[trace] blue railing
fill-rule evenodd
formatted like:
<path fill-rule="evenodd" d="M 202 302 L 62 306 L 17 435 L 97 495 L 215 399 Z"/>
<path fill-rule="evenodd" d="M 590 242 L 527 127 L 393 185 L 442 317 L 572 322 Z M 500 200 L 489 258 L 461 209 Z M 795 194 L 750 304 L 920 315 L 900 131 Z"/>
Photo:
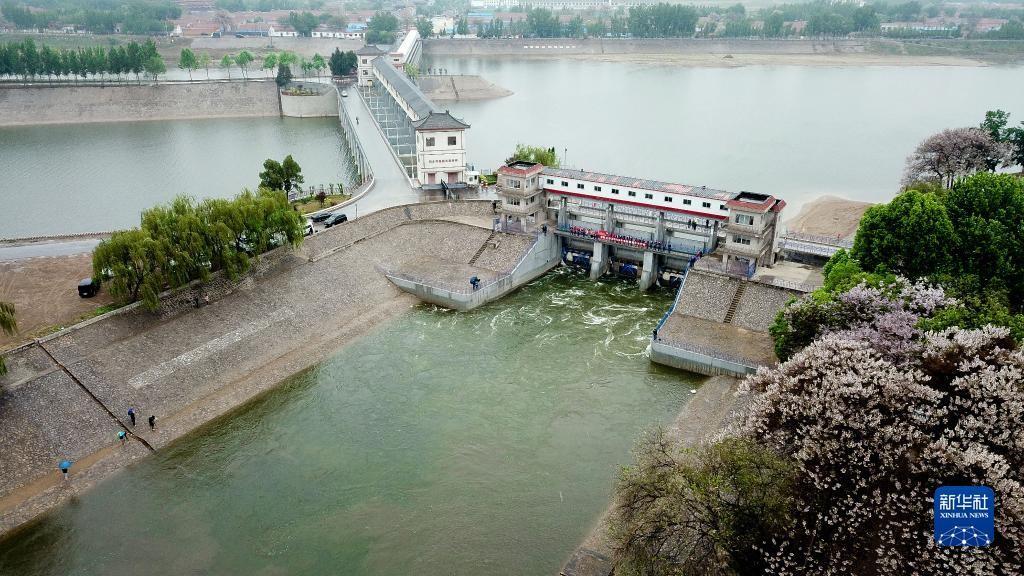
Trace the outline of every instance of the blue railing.
<path fill-rule="evenodd" d="M 658 323 L 654 331 L 654 339 L 656 340 L 658 334 L 678 305 L 688 276 L 689 268 L 684 271 L 682 280 L 680 283 L 677 293 L 671 306 Z"/>

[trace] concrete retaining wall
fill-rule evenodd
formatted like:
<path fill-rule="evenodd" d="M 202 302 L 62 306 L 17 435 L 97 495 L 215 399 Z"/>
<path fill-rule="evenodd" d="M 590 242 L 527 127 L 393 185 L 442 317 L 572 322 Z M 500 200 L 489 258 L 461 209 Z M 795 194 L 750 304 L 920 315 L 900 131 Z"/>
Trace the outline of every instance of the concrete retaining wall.
<path fill-rule="evenodd" d="M 0 88 L 0 126 L 183 119 L 233 117 L 257 117 L 278 116 L 280 112 L 277 87 L 273 82 L 250 81 L 246 82 L 204 82 L 106 86 L 8 86 Z"/>
<path fill-rule="evenodd" d="M 468 311 L 498 299 L 539 277 L 558 264 L 561 254 L 557 235 L 550 234 L 540 236 L 524 257 L 510 273 L 484 285 L 476 291 L 460 292 L 437 287 L 411 279 L 388 275 L 388 279 L 395 283 L 398 287 L 424 301 L 459 311 Z"/>
<path fill-rule="evenodd" d="M 281 115 L 288 117 L 338 117 L 338 92 L 332 87 L 320 88 L 320 94 L 308 96 L 290 96 L 284 93 L 281 94 Z"/>
<path fill-rule="evenodd" d="M 566 38 L 550 39 L 461 39 L 442 38 L 424 40 L 424 49 L 429 56 L 462 56 L 517 55 L 548 56 L 590 54 L 797 54 L 862 53 L 866 48 L 866 42 L 859 40 L 756 40 L 734 39 L 573 39 Z"/>
<path fill-rule="evenodd" d="M 756 367 L 752 367 L 707 355 L 675 347 L 659 341 L 651 341 L 651 361 L 687 371 L 710 376 L 724 375 L 729 376 L 743 377 L 756 372 Z"/>

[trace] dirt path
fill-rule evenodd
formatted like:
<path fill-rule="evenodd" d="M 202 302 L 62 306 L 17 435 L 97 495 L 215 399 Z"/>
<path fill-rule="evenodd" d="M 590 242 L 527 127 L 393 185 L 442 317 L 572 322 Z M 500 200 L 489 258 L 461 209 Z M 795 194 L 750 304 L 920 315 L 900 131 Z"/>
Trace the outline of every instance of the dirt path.
<path fill-rule="evenodd" d="M 12 261 L 0 261 L 0 300 L 15 304 L 19 332 L 11 336 L 0 333 L 0 350 L 13 347 L 45 332 L 49 327 L 70 325 L 101 306 L 110 304 L 114 301 L 105 290 L 94 298 L 80 298 L 77 293 L 77 285 L 80 280 L 92 275 L 91 254 L 79 254 L 70 256 L 44 257 Z"/>

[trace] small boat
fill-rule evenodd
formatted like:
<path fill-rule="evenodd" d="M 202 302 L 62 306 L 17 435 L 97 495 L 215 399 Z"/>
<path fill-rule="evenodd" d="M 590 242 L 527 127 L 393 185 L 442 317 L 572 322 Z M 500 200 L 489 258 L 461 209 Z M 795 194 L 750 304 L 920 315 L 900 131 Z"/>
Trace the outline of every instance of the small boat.
<path fill-rule="evenodd" d="M 348 96 L 348 92 L 346 91 L 342 91 L 341 94 L 342 97 L 346 97 Z"/>

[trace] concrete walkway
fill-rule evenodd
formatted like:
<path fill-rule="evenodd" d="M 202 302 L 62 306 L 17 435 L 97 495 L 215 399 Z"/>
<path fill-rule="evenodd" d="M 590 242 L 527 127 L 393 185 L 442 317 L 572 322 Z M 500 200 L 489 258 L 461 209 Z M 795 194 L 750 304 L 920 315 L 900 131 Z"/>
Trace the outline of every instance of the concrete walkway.
<path fill-rule="evenodd" d="M 382 135 L 377 127 L 369 110 L 358 94 L 356 86 L 347 87 L 349 96 L 342 98 L 342 104 L 348 111 L 352 120 L 356 136 L 362 145 L 369 163 L 373 171 L 375 180 L 374 188 L 366 196 L 355 203 L 357 215 L 364 215 L 374 211 L 396 205 L 429 200 L 441 200 L 440 196 L 429 197 L 412 188 L 403 170 L 399 167 Z M 359 123 L 355 124 L 355 118 L 359 118 Z"/>

